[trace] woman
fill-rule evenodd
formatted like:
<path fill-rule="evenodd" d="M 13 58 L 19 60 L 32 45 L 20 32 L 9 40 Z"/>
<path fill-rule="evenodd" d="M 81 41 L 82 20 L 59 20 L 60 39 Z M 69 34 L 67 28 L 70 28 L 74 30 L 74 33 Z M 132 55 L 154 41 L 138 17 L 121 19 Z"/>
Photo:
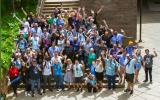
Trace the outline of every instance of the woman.
<path fill-rule="evenodd" d="M 103 75 L 104 67 L 103 69 L 103 64 L 100 58 L 99 57 L 96 61 L 95 71 L 95 75 L 98 83 L 99 88 L 102 88 Z"/>
<path fill-rule="evenodd" d="M 11 83 L 12 89 L 13 87 L 14 95 L 17 96 L 18 96 L 17 93 L 17 87 L 19 83 L 19 81 L 17 80 L 19 76 L 19 72 L 17 66 L 16 68 L 15 63 L 12 63 L 11 67 L 9 69 L 9 75 Z M 14 81 L 14 82 L 13 83 L 13 81 Z"/>
<path fill-rule="evenodd" d="M 54 79 L 56 83 L 56 88 L 58 92 L 59 90 L 57 89 L 62 88 L 60 89 L 64 90 L 63 79 L 62 66 L 61 60 L 61 56 L 59 56 L 57 51 L 55 51 L 55 54 L 53 58 L 52 59 L 53 71 L 54 75 Z"/>
<path fill-rule="evenodd" d="M 73 67 L 71 59 L 67 59 L 66 64 L 67 64 L 66 71 L 64 78 L 64 81 L 67 82 L 68 86 L 68 90 L 69 90 L 71 85 L 72 85 L 73 81 Z"/>
<path fill-rule="evenodd" d="M 88 65 L 90 69 L 93 59 L 94 60 L 96 60 L 96 55 L 93 48 L 92 49 L 91 47 L 90 52 L 88 55 Z"/>
<path fill-rule="evenodd" d="M 138 78 L 139 72 L 141 68 L 143 59 L 141 55 L 141 50 L 137 50 L 136 54 L 137 58 L 137 61 L 135 65 L 136 68 L 135 73 L 135 77 L 134 82 L 138 82 Z"/>

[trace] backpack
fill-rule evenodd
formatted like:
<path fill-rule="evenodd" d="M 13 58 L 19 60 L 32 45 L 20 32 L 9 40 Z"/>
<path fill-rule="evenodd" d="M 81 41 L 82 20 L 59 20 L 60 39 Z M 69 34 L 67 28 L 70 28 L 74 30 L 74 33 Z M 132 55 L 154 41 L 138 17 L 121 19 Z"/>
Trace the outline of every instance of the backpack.
<path fill-rule="evenodd" d="M 18 76 L 19 74 L 18 68 L 14 67 L 10 67 L 9 71 L 9 75 L 10 79 L 11 79 Z"/>

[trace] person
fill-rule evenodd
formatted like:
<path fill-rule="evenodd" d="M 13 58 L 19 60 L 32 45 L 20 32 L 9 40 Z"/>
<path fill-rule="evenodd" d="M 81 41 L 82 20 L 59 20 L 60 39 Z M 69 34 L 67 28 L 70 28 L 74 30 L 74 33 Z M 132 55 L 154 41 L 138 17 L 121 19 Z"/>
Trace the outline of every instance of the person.
<path fill-rule="evenodd" d="M 134 79 L 135 69 L 135 65 L 137 61 L 137 60 L 136 56 L 132 57 L 134 56 L 127 54 L 127 61 L 128 61 L 126 65 L 125 71 L 126 75 L 125 75 L 127 83 L 127 89 L 124 90 L 124 92 L 129 92 L 130 95 L 134 94 L 133 93 Z"/>
<path fill-rule="evenodd" d="M 143 61 L 143 59 L 141 55 L 141 50 L 138 49 L 136 52 L 137 60 L 135 67 L 136 67 L 135 70 L 136 68 L 135 73 L 135 77 L 134 82 L 138 82 L 139 71 L 140 71 Z"/>
<path fill-rule="evenodd" d="M 125 75 L 125 66 L 127 62 L 126 52 L 124 50 L 123 53 L 121 55 L 117 55 L 118 62 L 120 66 L 118 66 L 119 68 L 119 78 L 120 76 L 119 84 L 120 84 L 124 85 L 125 81 L 124 75 L 125 77 L 124 73 Z"/>
<path fill-rule="evenodd" d="M 51 85 L 51 80 L 53 73 L 53 68 L 51 64 L 50 57 L 47 55 L 45 55 L 45 60 L 43 62 L 43 68 L 42 72 L 43 76 L 43 84 L 44 82 L 43 89 L 43 93 L 46 93 L 46 88 L 47 88 L 46 84 L 48 81 L 48 89 L 51 91 L 53 91 Z"/>
<path fill-rule="evenodd" d="M 106 73 L 105 71 L 106 75 L 108 84 L 108 89 L 109 91 L 112 87 L 113 91 L 115 88 L 115 82 L 117 71 L 117 65 L 115 60 L 114 59 L 112 55 L 110 55 L 108 60 L 108 58 L 105 59 L 105 69 Z"/>
<path fill-rule="evenodd" d="M 129 41 L 129 42 L 125 49 L 127 54 L 132 55 L 134 54 L 134 51 L 136 48 L 133 43 L 133 41 Z"/>
<path fill-rule="evenodd" d="M 98 86 L 101 90 L 102 86 L 103 76 L 104 67 L 103 69 L 103 64 L 100 58 L 99 57 L 96 61 L 95 72 L 95 76 L 98 83 Z"/>
<path fill-rule="evenodd" d="M 76 58 L 75 63 L 73 67 L 73 70 L 75 79 L 75 83 L 77 86 L 77 93 L 79 90 L 82 91 L 82 86 L 83 78 L 82 80 L 83 74 L 82 68 L 83 69 L 82 63 L 81 65 L 77 59 Z"/>
<path fill-rule="evenodd" d="M 9 73 L 8 71 L 9 77 L 11 82 L 14 81 L 15 79 L 16 81 L 12 83 L 11 84 L 12 88 L 13 88 L 14 94 L 16 96 L 18 96 L 17 89 L 17 88 L 19 81 L 16 80 L 18 77 L 19 76 L 19 72 L 17 67 L 15 67 L 15 63 L 12 63 L 10 68 L 9 69 Z"/>
<path fill-rule="evenodd" d="M 29 74 L 31 85 L 31 89 L 32 95 L 31 93 L 32 97 L 34 97 L 35 85 L 37 85 L 38 94 L 41 95 L 42 95 L 41 91 L 40 82 L 40 76 L 39 71 L 42 71 L 38 65 L 36 59 L 33 59 L 32 62 L 32 64 L 29 69 Z"/>
<path fill-rule="evenodd" d="M 17 43 L 17 48 L 20 49 L 21 53 L 24 53 L 28 45 L 27 42 L 27 40 L 23 38 L 23 35 L 20 35 L 19 41 Z"/>
<path fill-rule="evenodd" d="M 69 91 L 73 82 L 73 67 L 71 59 L 67 59 L 66 62 L 67 63 L 66 72 L 64 77 L 64 81 L 67 82 L 68 86 L 68 89 Z"/>
<path fill-rule="evenodd" d="M 92 75 L 89 69 L 88 74 L 86 79 L 87 87 L 88 92 L 94 93 L 98 91 L 97 81 L 96 80 L 95 76 Z"/>
<path fill-rule="evenodd" d="M 93 60 L 96 60 L 96 55 L 93 48 L 91 48 L 89 53 L 88 56 L 88 67 L 90 68 L 91 65 Z"/>
<path fill-rule="evenodd" d="M 146 53 L 144 57 L 143 58 L 144 62 L 145 76 L 145 80 L 142 82 L 147 82 L 148 80 L 148 74 L 149 72 L 150 79 L 150 83 L 152 83 L 152 72 L 153 62 L 153 58 L 156 57 L 157 57 L 157 52 L 156 52 L 154 48 L 153 50 L 154 54 L 150 54 L 149 49 L 146 49 L 145 52 Z"/>
<path fill-rule="evenodd" d="M 39 46 L 40 46 L 39 42 L 40 44 L 40 39 L 37 34 L 38 33 L 33 33 L 33 35 L 30 39 L 32 47 L 32 50 L 39 51 L 40 51 Z"/>
<path fill-rule="evenodd" d="M 58 55 L 58 52 L 57 51 L 53 52 L 55 53 L 54 58 L 53 56 L 51 60 L 52 60 L 53 71 L 54 75 L 54 79 L 56 83 L 56 88 L 58 92 L 60 87 L 63 91 L 64 89 L 63 79 L 62 66 L 62 62 L 61 61 L 62 57 Z"/>

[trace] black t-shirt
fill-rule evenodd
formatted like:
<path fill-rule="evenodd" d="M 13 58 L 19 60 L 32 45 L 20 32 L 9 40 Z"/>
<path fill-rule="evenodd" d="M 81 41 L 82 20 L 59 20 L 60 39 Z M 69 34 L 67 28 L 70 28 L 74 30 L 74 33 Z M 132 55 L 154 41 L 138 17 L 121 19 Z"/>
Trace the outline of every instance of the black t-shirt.
<path fill-rule="evenodd" d="M 154 55 L 148 54 L 150 55 L 145 55 L 144 57 L 145 67 L 147 68 L 151 68 L 153 64 L 153 59 Z"/>
<path fill-rule="evenodd" d="M 111 34 L 107 36 L 103 35 L 105 36 L 102 36 L 102 40 L 105 41 L 108 48 L 112 48 L 111 42 L 110 42 L 112 37 L 114 36 Z"/>

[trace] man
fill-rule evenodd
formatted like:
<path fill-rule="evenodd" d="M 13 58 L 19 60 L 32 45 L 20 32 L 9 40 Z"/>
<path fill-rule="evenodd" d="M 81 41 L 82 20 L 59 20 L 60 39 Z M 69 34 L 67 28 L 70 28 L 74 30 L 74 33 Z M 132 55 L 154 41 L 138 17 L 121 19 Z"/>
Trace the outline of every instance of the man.
<path fill-rule="evenodd" d="M 144 59 L 144 63 L 145 73 L 145 78 L 144 82 L 147 82 L 148 80 L 148 71 L 149 73 L 150 79 L 150 83 L 152 83 L 152 73 L 153 59 L 155 57 L 157 57 L 157 53 L 156 53 L 155 49 L 153 49 L 154 55 L 149 53 L 149 49 L 146 49 L 145 52 L 146 54 L 143 59 Z"/>
<path fill-rule="evenodd" d="M 43 33 L 42 34 L 42 30 L 39 26 L 38 28 L 38 23 L 34 23 L 34 26 L 31 30 L 32 35 L 34 34 L 32 33 L 37 33 L 40 38 L 41 38 Z"/>
<path fill-rule="evenodd" d="M 25 51 L 28 45 L 27 44 L 27 40 L 23 38 L 23 35 L 20 35 L 19 41 L 17 43 L 17 48 L 20 49 L 21 53 L 25 53 Z"/>
<path fill-rule="evenodd" d="M 41 71 L 41 70 L 37 63 L 36 59 L 33 59 L 32 62 L 32 64 L 30 68 L 29 69 L 29 75 L 31 83 L 31 85 L 32 97 L 34 97 L 35 84 L 36 85 L 37 85 L 38 94 L 42 95 L 40 88 L 40 76 L 39 71 Z"/>
<path fill-rule="evenodd" d="M 46 84 L 48 81 L 48 88 L 51 92 L 52 91 L 51 84 L 51 77 L 53 73 L 51 72 L 53 72 L 51 63 L 50 58 L 48 55 L 45 55 L 45 59 L 43 63 L 43 74 L 42 72 L 43 76 L 43 83 L 44 81 L 43 93 L 47 92 L 46 91 Z"/>
<path fill-rule="evenodd" d="M 75 60 L 75 65 L 74 63 L 73 70 L 75 79 L 75 83 L 77 86 L 77 93 L 79 90 L 79 88 L 81 92 L 82 90 L 82 80 L 83 74 L 82 67 L 84 67 L 80 64 L 79 64 L 78 60 Z"/>
<path fill-rule="evenodd" d="M 134 94 L 133 93 L 134 79 L 135 67 L 135 63 L 136 65 L 137 60 L 136 56 L 132 56 L 128 54 L 127 55 L 126 54 L 127 58 L 128 61 L 126 65 L 126 71 L 125 69 L 126 73 L 126 77 L 127 85 L 127 89 L 124 90 L 124 92 L 130 92 L 130 95 Z M 131 58 L 132 57 L 134 58 Z"/>
<path fill-rule="evenodd" d="M 34 33 L 33 36 L 32 35 L 30 42 L 31 40 L 32 50 L 39 51 L 40 49 L 39 50 L 40 44 L 39 45 L 40 41 L 40 38 L 39 38 L 37 33 Z"/>
<path fill-rule="evenodd" d="M 59 47 L 57 47 L 55 42 L 53 40 L 52 45 L 53 46 L 49 47 L 48 52 L 50 57 L 52 58 L 54 56 L 54 52 L 59 49 L 57 48 Z"/>
<path fill-rule="evenodd" d="M 111 87 L 114 91 L 115 88 L 115 84 L 116 74 L 118 67 L 117 69 L 117 65 L 112 55 L 111 56 L 110 54 L 109 59 L 105 59 L 105 64 L 106 74 L 108 82 L 108 88 L 110 91 Z M 112 83 L 112 88 L 111 86 Z"/>

